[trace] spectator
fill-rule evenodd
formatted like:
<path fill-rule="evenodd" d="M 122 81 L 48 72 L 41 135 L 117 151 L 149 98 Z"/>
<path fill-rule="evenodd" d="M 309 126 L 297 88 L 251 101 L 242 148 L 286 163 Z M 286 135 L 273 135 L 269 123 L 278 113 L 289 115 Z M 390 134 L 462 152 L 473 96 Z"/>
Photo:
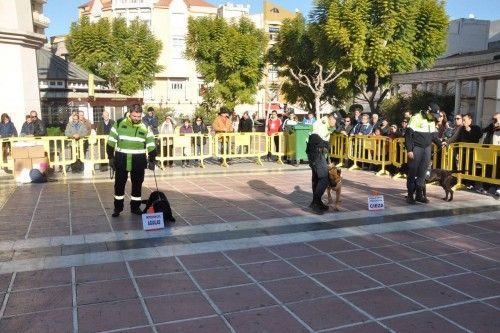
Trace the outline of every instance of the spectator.
<path fill-rule="evenodd" d="M 237 113 L 233 113 L 232 118 L 231 116 L 231 120 L 233 131 L 233 132 L 237 133 L 239 130 L 240 118 L 238 114 Z"/>
<path fill-rule="evenodd" d="M 297 116 L 294 113 L 290 113 L 288 119 L 285 120 L 282 127 L 284 131 L 288 130 L 289 125 L 290 126 L 294 126 L 298 124 L 298 120 Z"/>
<path fill-rule="evenodd" d="M 381 131 L 381 135 L 386 136 L 388 136 L 389 130 L 389 124 L 387 120 L 385 119 L 383 120 L 382 120 L 379 127 Z"/>
<path fill-rule="evenodd" d="M 398 138 L 398 130 L 397 125 L 393 124 L 389 127 L 389 130 L 387 135 L 391 140 L 394 139 Z"/>
<path fill-rule="evenodd" d="M 161 139 L 160 145 L 164 146 L 163 147 L 161 157 L 173 157 L 173 140 L 172 136 L 174 135 L 175 127 L 175 123 L 171 116 L 167 116 L 162 124 L 160 128 L 159 134 L 165 135 L 169 135 L 171 137 Z M 168 166 L 173 167 L 173 160 L 168 161 Z"/>
<path fill-rule="evenodd" d="M 358 108 L 360 107 L 355 107 L 353 111 L 353 115 L 352 124 L 353 127 L 357 125 L 357 124 L 361 122 L 361 115 L 362 109 Z M 347 132 L 348 134 L 350 133 L 348 132 Z"/>
<path fill-rule="evenodd" d="M 365 113 L 366 114 L 363 114 L 361 118 L 361 122 L 356 125 L 352 131 L 352 135 L 359 135 L 357 134 L 364 135 L 370 135 L 372 132 L 373 128 L 371 124 L 369 122 L 369 115 Z"/>
<path fill-rule="evenodd" d="M 483 144 L 500 145 L 500 113 L 496 113 L 493 118 L 491 123 L 483 131 Z M 500 186 L 493 184 L 483 183 L 484 192 L 488 192 L 497 196 L 500 196 Z M 496 168 L 496 177 L 499 178 L 500 176 L 500 156 L 497 155 L 495 168 Z M 486 170 L 486 177 L 492 177 L 492 167 L 487 165 Z"/>
<path fill-rule="evenodd" d="M 70 121 L 69 121 L 65 130 L 65 135 L 68 137 L 77 141 L 81 138 L 87 136 L 87 130 L 84 125 L 80 120 L 79 114 L 77 112 L 73 112 Z M 78 160 L 71 165 L 72 171 L 77 173 L 83 171 L 83 161 Z"/>
<path fill-rule="evenodd" d="M 192 134 L 194 133 L 193 128 L 189 119 L 183 119 L 183 124 L 180 128 L 179 134 L 182 135 L 188 134 Z M 191 143 L 190 141 L 188 146 L 184 145 L 182 149 L 183 156 L 187 156 L 191 155 Z M 182 160 L 182 164 L 181 167 L 183 168 L 187 167 L 191 167 L 191 166 L 188 159 L 184 160 Z"/>
<path fill-rule="evenodd" d="M 3 138 L 13 137 L 17 136 L 17 131 L 15 127 L 7 113 L 3 113 L 1 116 L 0 129 L 0 137 Z M 10 153 L 10 142 L 2 142 L 2 156 L 3 162 L 7 162 L 7 157 Z"/>
<path fill-rule="evenodd" d="M 405 137 L 407 126 L 408 128 L 408 121 L 410 121 L 406 118 L 404 119 L 403 119 L 401 123 L 401 127 L 397 130 L 397 136 L 400 137 Z"/>
<path fill-rule="evenodd" d="M 83 136 L 87 136 L 90 135 L 92 129 L 92 125 L 89 120 L 85 118 L 85 114 L 83 111 L 79 111 L 78 114 L 80 122 L 84 125 L 86 132 L 87 133 Z"/>
<path fill-rule="evenodd" d="M 446 142 L 447 144 L 451 144 L 452 143 L 457 142 L 459 134 L 460 134 L 462 126 L 463 126 L 463 119 L 462 115 L 458 114 L 454 116 L 455 124 L 453 128 L 450 132 L 449 134 L 449 138 Z"/>
<path fill-rule="evenodd" d="M 253 122 L 249 115 L 248 111 L 244 111 L 243 115 L 239 121 L 237 132 L 245 133 L 252 132 L 253 132 Z"/>
<path fill-rule="evenodd" d="M 472 114 L 468 113 L 463 116 L 463 125 L 460 130 L 458 135 L 457 142 L 478 143 L 481 137 L 481 128 L 477 125 L 472 125 L 473 118 Z"/>
<path fill-rule="evenodd" d="M 31 116 L 29 114 L 25 116 L 25 121 L 22 126 L 20 136 L 29 136 L 33 135 L 33 129 L 34 131 L 33 125 L 31 120 Z"/>
<path fill-rule="evenodd" d="M 270 136 L 276 134 L 280 131 L 282 124 L 281 120 L 279 118 L 278 120 L 277 111 L 273 109 L 270 119 L 268 120 L 267 129 L 267 134 Z M 275 152 L 279 152 L 279 137 L 280 136 L 276 135 L 274 137 Z M 272 155 L 271 151 L 269 151 L 267 157 L 267 161 L 271 161 L 271 157 Z"/>
<path fill-rule="evenodd" d="M 109 135 L 111 129 L 114 124 L 114 120 L 110 119 L 108 111 L 103 111 L 101 117 L 102 117 L 102 121 L 98 122 L 96 130 L 96 134 L 99 135 Z M 105 158 L 106 146 L 105 140 L 103 139 L 99 139 L 100 141 L 100 157 Z M 101 163 L 99 167 L 101 171 L 107 171 L 108 169 L 108 163 Z"/>
<path fill-rule="evenodd" d="M 373 129 L 372 135 L 374 136 L 378 136 L 378 137 L 382 136 L 382 132 L 380 127 L 377 127 Z"/>
<path fill-rule="evenodd" d="M 14 125 L 11 120 L 10 116 L 6 113 L 1 114 L 0 131 L 0 137 L 3 138 L 13 137 L 17 137 L 17 131 Z"/>
<path fill-rule="evenodd" d="M 439 114 L 438 122 L 437 124 L 438 138 L 443 141 L 445 137 L 445 132 L 448 126 L 447 125 L 447 117 L 445 112 L 444 111 L 440 111 Z"/>
<path fill-rule="evenodd" d="M 411 111 L 407 110 L 404 112 L 404 118 L 408 120 L 412 117 L 412 115 Z"/>
<path fill-rule="evenodd" d="M 212 124 L 212 127 L 216 134 L 229 133 L 233 131 L 232 123 L 229 117 L 229 110 L 224 106 L 220 108 L 219 115 L 217 116 Z M 219 136 L 218 148 L 219 154 L 229 154 L 230 144 L 229 137 L 225 136 Z M 222 157 L 220 161 L 222 164 L 223 159 Z M 224 151 L 224 146 L 226 147 L 225 152 Z"/>
<path fill-rule="evenodd" d="M 39 119 L 36 111 L 31 111 L 30 113 L 31 123 L 32 127 L 33 125 L 33 131 L 32 135 L 37 136 L 46 136 L 47 134 L 46 129 L 42 121 Z"/>
<path fill-rule="evenodd" d="M 354 127 L 351 119 L 349 116 L 344 118 L 344 127 L 341 129 L 340 133 L 345 135 L 349 135 Z"/>
<path fill-rule="evenodd" d="M 205 135 L 208 134 L 208 129 L 206 125 L 204 124 L 203 119 L 201 116 L 197 116 L 195 122 L 193 125 L 193 133 L 201 135 L 201 134 Z M 195 141 L 196 152 L 197 156 L 201 156 L 203 147 L 206 145 L 207 140 L 205 137 L 201 138 L 197 137 L 198 138 L 195 138 L 196 143 Z M 193 166 L 198 167 L 198 163 Z"/>
<path fill-rule="evenodd" d="M 316 120 L 315 115 L 314 117 L 314 112 L 310 111 L 309 111 L 306 118 L 304 118 L 303 123 L 303 124 L 310 125 L 314 124 Z"/>
<path fill-rule="evenodd" d="M 158 127 L 158 118 L 154 113 L 154 108 L 150 106 L 147 110 L 148 115 L 144 116 L 143 118 L 143 122 L 146 126 L 150 128 L 154 135 L 155 135 L 159 134 Z"/>

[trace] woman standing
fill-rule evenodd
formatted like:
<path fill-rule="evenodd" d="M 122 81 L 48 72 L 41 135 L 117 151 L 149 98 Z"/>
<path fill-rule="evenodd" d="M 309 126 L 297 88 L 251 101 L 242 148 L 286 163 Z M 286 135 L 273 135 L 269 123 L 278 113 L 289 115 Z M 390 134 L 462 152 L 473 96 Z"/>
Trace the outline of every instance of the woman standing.
<path fill-rule="evenodd" d="M 1 116 L 0 129 L 0 137 L 3 138 L 13 137 L 17 136 L 17 131 L 15 127 L 7 113 L 3 113 Z M 3 162 L 7 162 L 7 157 L 10 153 L 10 142 L 5 141 L 7 142 L 2 142 L 2 158 Z"/>
<path fill-rule="evenodd" d="M 162 124 L 159 133 L 163 135 L 173 135 L 175 130 L 175 123 L 173 119 L 169 116 L 167 116 L 165 120 Z M 163 147 L 163 153 L 159 155 L 162 157 L 173 157 L 173 139 L 174 138 L 171 137 L 167 138 L 163 138 L 160 143 Z M 168 163 L 169 167 L 173 167 L 173 161 L 168 161 Z"/>

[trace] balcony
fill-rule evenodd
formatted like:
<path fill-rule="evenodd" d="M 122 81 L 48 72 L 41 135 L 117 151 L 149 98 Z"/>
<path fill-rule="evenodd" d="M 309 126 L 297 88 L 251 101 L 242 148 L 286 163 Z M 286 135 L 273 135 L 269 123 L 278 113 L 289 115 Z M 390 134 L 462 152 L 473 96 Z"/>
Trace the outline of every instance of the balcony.
<path fill-rule="evenodd" d="M 50 23 L 50 19 L 44 15 L 40 13 L 36 12 L 33 12 L 33 22 L 35 26 L 46 28 L 48 27 Z"/>

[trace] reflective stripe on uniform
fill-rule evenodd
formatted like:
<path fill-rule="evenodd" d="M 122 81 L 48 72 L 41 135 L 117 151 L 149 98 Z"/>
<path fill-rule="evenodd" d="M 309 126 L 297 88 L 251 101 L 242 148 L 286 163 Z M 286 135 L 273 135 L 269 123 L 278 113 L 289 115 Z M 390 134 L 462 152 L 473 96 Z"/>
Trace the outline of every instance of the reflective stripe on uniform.
<path fill-rule="evenodd" d="M 111 127 L 111 130 L 110 131 L 116 134 L 118 134 L 118 133 L 115 127 Z"/>
<path fill-rule="evenodd" d="M 114 199 L 119 200 L 124 200 L 125 196 L 120 196 L 114 195 Z"/>
<path fill-rule="evenodd" d="M 117 146 L 116 151 L 119 152 L 127 154 L 144 154 L 146 153 L 145 149 L 127 149 L 118 147 Z"/>
<path fill-rule="evenodd" d="M 115 142 L 116 142 L 118 141 L 114 138 L 110 136 L 108 139 L 108 141 Z"/>
<path fill-rule="evenodd" d="M 125 140 L 139 142 L 144 142 L 147 141 L 143 138 L 138 137 L 134 137 L 123 135 L 119 135 L 119 139 L 121 140 Z"/>
<path fill-rule="evenodd" d="M 149 142 L 151 143 L 146 144 L 146 147 L 155 147 L 155 143 L 153 142 Z"/>
<path fill-rule="evenodd" d="M 142 201 L 141 197 L 137 197 L 131 196 L 131 200 L 134 201 Z"/>

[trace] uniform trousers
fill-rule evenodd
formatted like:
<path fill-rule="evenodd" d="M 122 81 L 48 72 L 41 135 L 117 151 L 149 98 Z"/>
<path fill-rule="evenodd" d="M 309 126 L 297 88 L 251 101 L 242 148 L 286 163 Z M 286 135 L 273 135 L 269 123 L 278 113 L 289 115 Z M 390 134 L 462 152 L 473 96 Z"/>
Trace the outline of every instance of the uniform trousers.
<path fill-rule="evenodd" d="M 114 205 L 115 211 L 122 211 L 124 207 L 124 203 L 125 187 L 128 177 L 128 171 L 122 168 L 117 168 L 115 174 L 115 181 L 114 188 L 115 194 Z M 132 210 L 133 209 L 139 208 L 141 204 L 141 196 L 142 184 L 144 180 L 145 169 L 133 169 L 130 173 L 130 175 L 132 186 L 130 206 Z"/>
<path fill-rule="evenodd" d="M 414 147 L 413 152 L 414 157 L 413 160 L 408 159 L 408 166 L 407 189 L 409 194 L 411 195 L 415 192 L 417 187 L 424 188 L 426 175 L 431 157 L 431 146 L 429 145 L 428 147 L 424 148 L 416 146 Z"/>

